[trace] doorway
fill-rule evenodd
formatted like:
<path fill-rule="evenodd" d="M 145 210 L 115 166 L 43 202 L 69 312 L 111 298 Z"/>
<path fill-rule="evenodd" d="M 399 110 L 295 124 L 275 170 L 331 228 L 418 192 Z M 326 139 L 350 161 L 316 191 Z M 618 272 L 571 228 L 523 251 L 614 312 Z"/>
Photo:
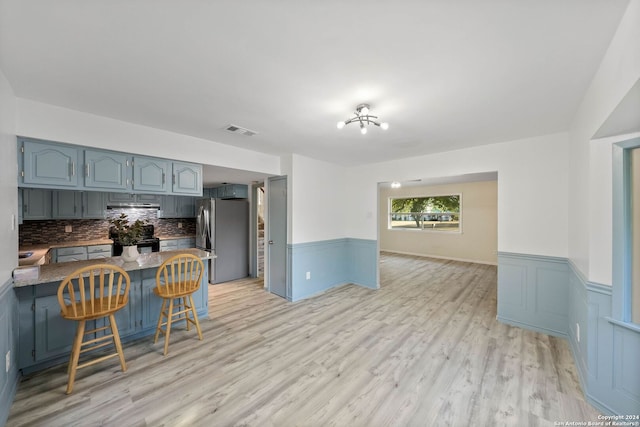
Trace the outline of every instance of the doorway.
<path fill-rule="evenodd" d="M 265 284 L 268 290 L 278 296 L 285 298 L 291 298 L 287 291 L 287 265 L 286 261 L 287 255 L 287 176 L 270 177 L 267 182 L 268 185 L 266 190 L 267 202 L 266 229 L 266 238 L 267 242 L 265 250 L 266 255 Z"/>
<path fill-rule="evenodd" d="M 251 255 L 250 276 L 254 278 L 264 278 L 264 250 L 265 218 L 265 187 L 264 182 L 254 182 L 251 186 L 251 198 L 252 202 L 251 217 Z"/>

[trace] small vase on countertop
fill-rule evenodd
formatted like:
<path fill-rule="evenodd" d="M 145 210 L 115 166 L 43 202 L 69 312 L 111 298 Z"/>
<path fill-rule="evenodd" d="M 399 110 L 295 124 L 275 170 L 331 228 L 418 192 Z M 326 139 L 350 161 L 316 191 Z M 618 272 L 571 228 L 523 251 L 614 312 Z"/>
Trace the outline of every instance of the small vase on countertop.
<path fill-rule="evenodd" d="M 134 246 L 125 246 L 123 247 L 123 251 L 121 256 L 124 261 L 127 262 L 132 262 L 136 261 L 140 254 L 139 254 L 138 250 L 137 245 L 132 245 Z"/>

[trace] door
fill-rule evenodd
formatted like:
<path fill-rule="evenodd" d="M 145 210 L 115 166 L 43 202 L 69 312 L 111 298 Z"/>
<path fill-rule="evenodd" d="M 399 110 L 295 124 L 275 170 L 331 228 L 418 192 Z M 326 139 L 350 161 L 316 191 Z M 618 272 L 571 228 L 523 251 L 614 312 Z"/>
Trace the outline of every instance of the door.
<path fill-rule="evenodd" d="M 263 210 L 264 202 L 264 183 L 251 184 L 250 203 L 251 208 L 250 213 L 250 277 L 263 277 L 264 265 L 263 266 L 264 256 L 264 214 Z"/>
<path fill-rule="evenodd" d="M 214 284 L 247 277 L 249 264 L 248 257 L 249 206 L 247 200 L 216 200 L 215 204 L 213 236 L 212 240 L 217 258 L 214 259 Z"/>
<path fill-rule="evenodd" d="M 82 217 L 85 218 L 104 219 L 106 216 L 105 210 L 106 208 L 106 194 L 101 192 L 94 192 L 91 191 L 87 192 L 82 192 Z"/>
<path fill-rule="evenodd" d="M 168 189 L 167 176 L 170 172 L 171 163 L 168 160 L 135 156 L 133 158 L 134 165 L 133 170 L 133 190 L 161 193 L 166 193 Z"/>
<path fill-rule="evenodd" d="M 78 219 L 82 217 L 82 193 L 74 191 L 62 190 L 57 190 L 52 192 L 52 219 Z"/>
<path fill-rule="evenodd" d="M 77 322 L 67 320 L 63 318 L 60 313 L 60 306 L 56 295 L 35 298 L 35 361 L 39 362 L 45 360 L 70 353 L 77 324 Z M 87 322 L 87 330 L 94 328 L 94 322 Z"/>
<path fill-rule="evenodd" d="M 24 164 L 23 162 L 24 172 L 23 182 L 26 184 L 38 184 L 69 187 L 76 187 L 78 184 L 78 162 L 79 150 L 75 148 L 42 142 L 25 141 L 23 147 Z"/>
<path fill-rule="evenodd" d="M 23 217 L 24 220 L 42 220 L 51 219 L 51 190 L 41 189 L 24 188 L 22 191 L 23 197 L 22 203 Z"/>
<path fill-rule="evenodd" d="M 291 297 L 287 293 L 286 256 L 287 232 L 287 176 L 268 178 L 267 198 L 268 198 L 267 214 L 268 213 L 266 225 L 267 231 L 267 262 L 268 267 L 266 273 L 267 286 L 269 291 L 284 298 Z"/>
<path fill-rule="evenodd" d="M 128 173 L 129 157 L 121 153 L 115 153 L 88 149 L 84 151 L 85 161 L 85 179 L 84 183 L 85 187 L 116 189 L 124 190 L 128 189 Z"/>
<path fill-rule="evenodd" d="M 202 194 L 202 165 L 183 163 L 177 162 L 173 162 L 173 179 L 172 192 L 180 194 L 189 194 L 201 196 Z"/>

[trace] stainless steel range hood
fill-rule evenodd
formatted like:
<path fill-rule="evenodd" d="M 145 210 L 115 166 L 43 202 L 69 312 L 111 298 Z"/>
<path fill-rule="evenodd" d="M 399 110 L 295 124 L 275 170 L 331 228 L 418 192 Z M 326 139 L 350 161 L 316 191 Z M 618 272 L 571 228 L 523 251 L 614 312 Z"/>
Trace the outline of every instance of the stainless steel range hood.
<path fill-rule="evenodd" d="M 158 210 L 161 206 L 157 203 L 150 203 L 128 202 L 120 202 L 116 203 L 110 203 L 107 205 L 107 209 L 154 209 Z"/>

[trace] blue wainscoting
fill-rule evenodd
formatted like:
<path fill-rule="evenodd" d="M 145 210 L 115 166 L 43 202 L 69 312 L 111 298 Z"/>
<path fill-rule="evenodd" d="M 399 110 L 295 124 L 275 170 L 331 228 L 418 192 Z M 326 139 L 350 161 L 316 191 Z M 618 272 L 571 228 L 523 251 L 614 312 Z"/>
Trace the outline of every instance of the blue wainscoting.
<path fill-rule="evenodd" d="M 568 259 L 562 258 L 510 253 L 498 253 L 498 320 L 505 323 L 548 334 L 567 338 L 571 347 L 583 390 L 587 400 L 603 413 L 611 415 L 623 415 L 640 414 L 640 327 L 612 319 L 612 287 L 587 281 Z"/>
<path fill-rule="evenodd" d="M 19 372 L 17 367 L 18 339 L 18 302 L 14 292 L 12 279 L 0 286 L 0 398 L 0 425 L 4 425 L 8 417 L 9 411 L 15 395 L 19 378 Z M 6 356 L 10 350 L 10 368 L 8 372 L 6 370 L 5 360 Z"/>
<path fill-rule="evenodd" d="M 328 240 L 288 245 L 289 277 L 288 290 L 287 294 L 290 301 L 295 301 L 309 297 L 342 284 L 351 283 L 375 289 L 378 287 L 377 270 L 378 259 L 377 240 L 343 238 Z M 311 273 L 310 278 L 306 278 L 307 272 Z"/>
<path fill-rule="evenodd" d="M 612 287 L 587 281 L 569 261 L 568 265 L 570 277 L 569 283 L 572 302 L 569 313 L 569 340 L 574 356 L 585 395 L 590 402 L 604 413 L 621 415 L 640 414 L 640 328 L 634 325 L 629 325 L 611 319 L 612 301 Z"/>
<path fill-rule="evenodd" d="M 562 258 L 499 252 L 498 257 L 498 320 L 510 324 L 527 328 L 551 335 L 565 337 L 567 333 L 568 291 L 568 275 L 567 260 Z"/>

